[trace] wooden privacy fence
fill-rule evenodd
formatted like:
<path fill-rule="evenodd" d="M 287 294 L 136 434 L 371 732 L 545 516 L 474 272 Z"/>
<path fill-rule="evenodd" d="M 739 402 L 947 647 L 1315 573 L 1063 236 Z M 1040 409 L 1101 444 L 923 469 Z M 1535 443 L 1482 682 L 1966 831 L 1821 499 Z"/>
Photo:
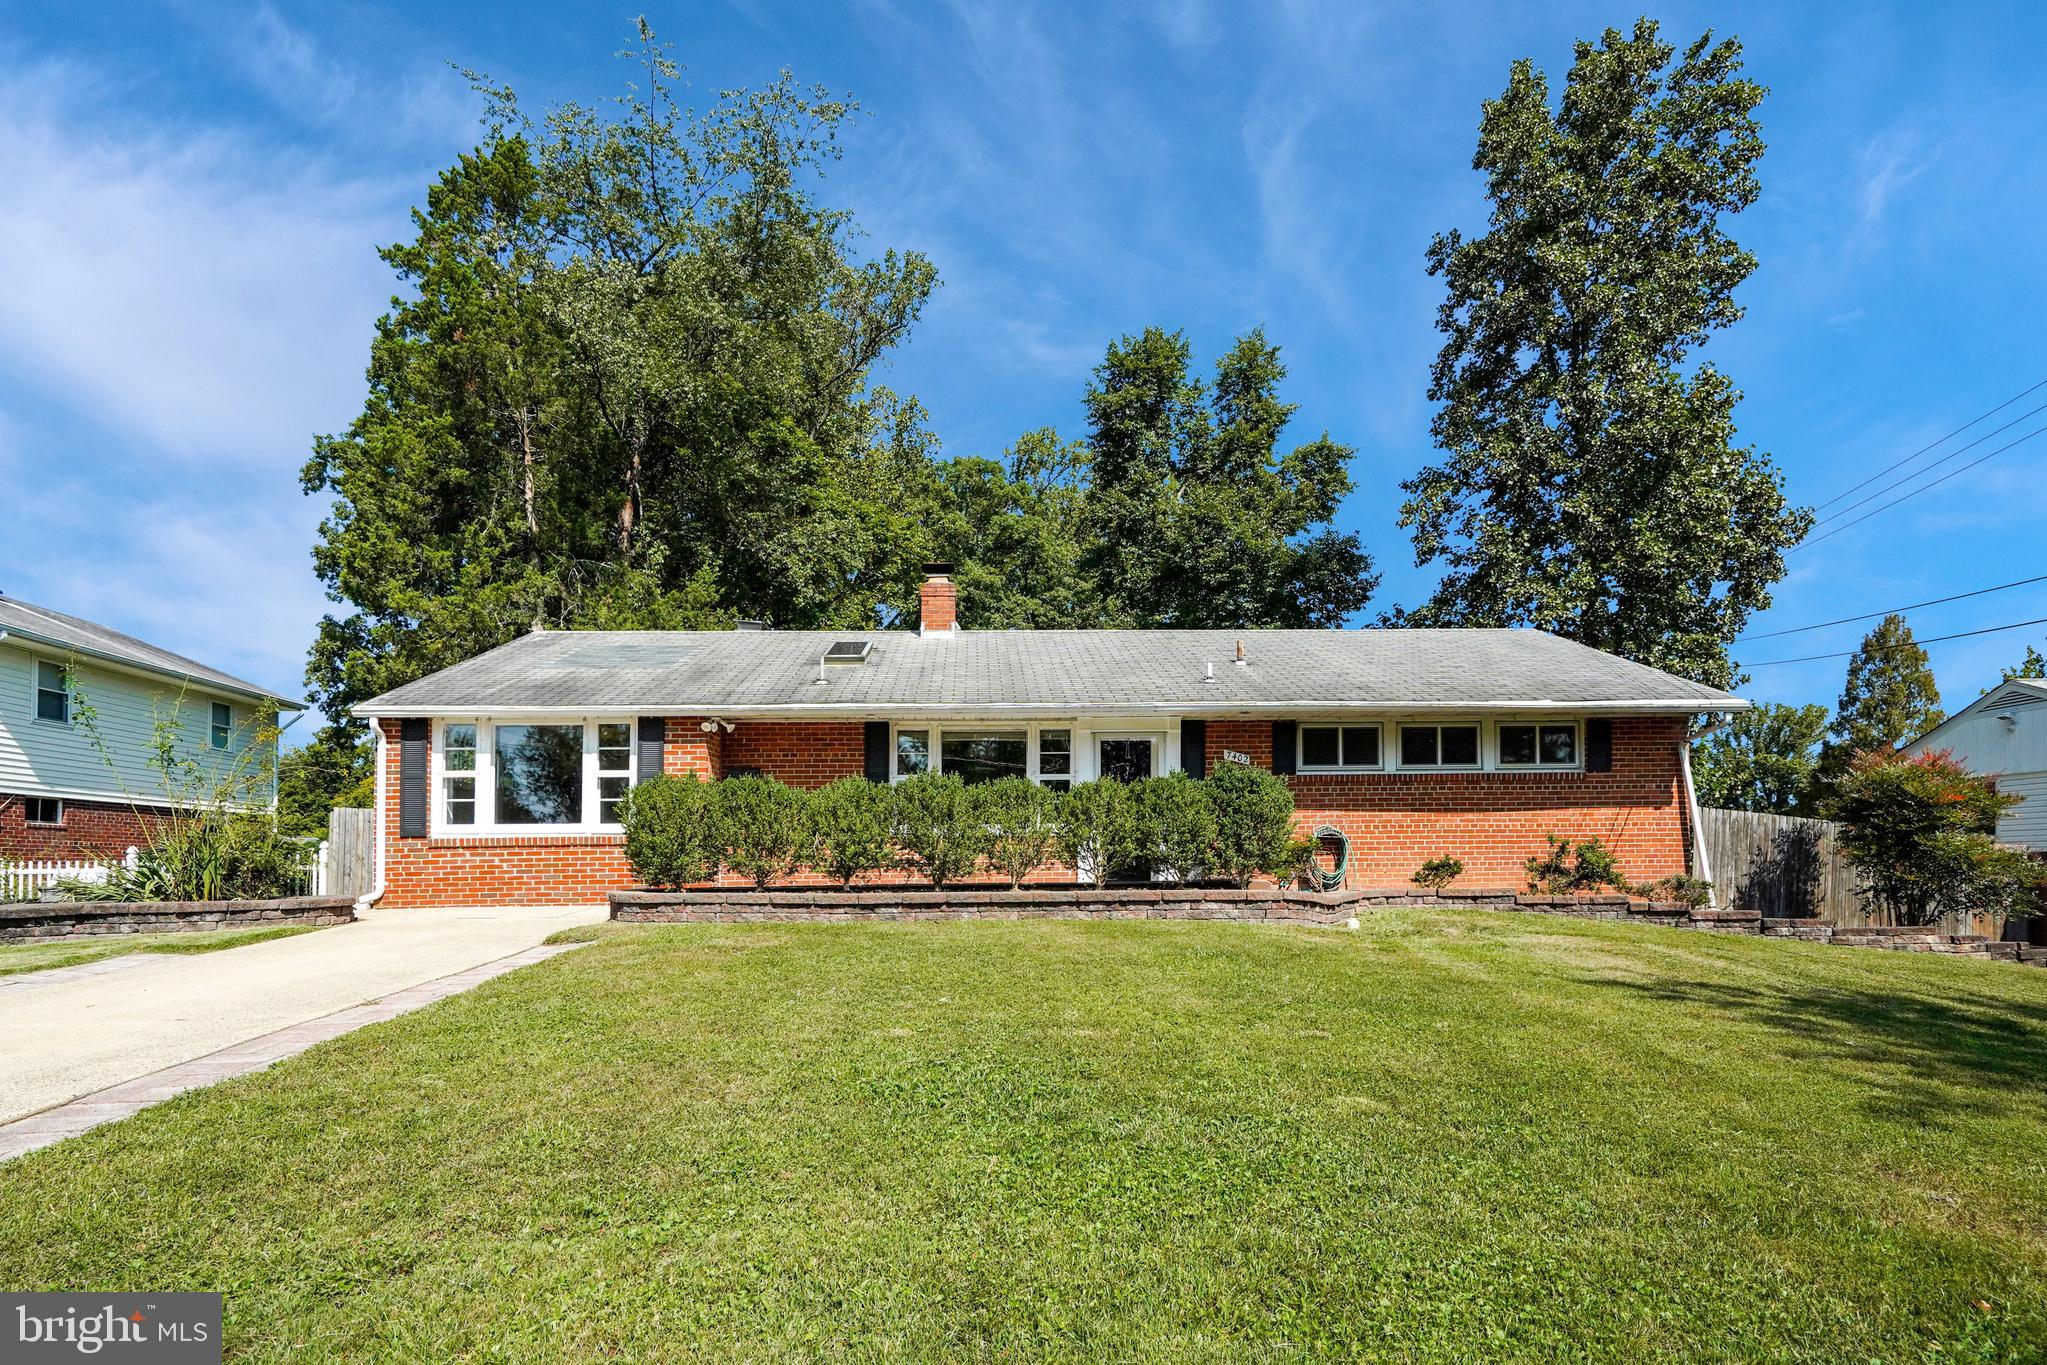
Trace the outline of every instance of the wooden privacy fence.
<path fill-rule="evenodd" d="M 321 845 L 315 889 L 318 894 L 362 896 L 373 887 L 374 813 L 372 809 L 336 808 L 330 811 L 328 839 Z"/>
<path fill-rule="evenodd" d="M 1783 815 L 1705 808 L 1700 811 L 1700 835 L 1722 903 L 1776 918 L 1815 918 L 1840 926 L 1872 923 L 1857 893 L 1857 875 L 1839 850 L 1836 822 Z"/>

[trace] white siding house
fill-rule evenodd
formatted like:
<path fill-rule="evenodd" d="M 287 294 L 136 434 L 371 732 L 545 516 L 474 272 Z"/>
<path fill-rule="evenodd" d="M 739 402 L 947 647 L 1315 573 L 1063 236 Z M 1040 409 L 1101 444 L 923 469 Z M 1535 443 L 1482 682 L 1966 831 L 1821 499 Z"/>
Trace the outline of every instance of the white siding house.
<path fill-rule="evenodd" d="M 1947 750 L 1972 773 L 1996 777 L 1998 790 L 2026 798 L 2001 819 L 1996 834 L 2001 841 L 2036 850 L 2047 850 L 2047 680 L 2015 679 L 1999 685 L 1904 748 L 1906 755 Z"/>

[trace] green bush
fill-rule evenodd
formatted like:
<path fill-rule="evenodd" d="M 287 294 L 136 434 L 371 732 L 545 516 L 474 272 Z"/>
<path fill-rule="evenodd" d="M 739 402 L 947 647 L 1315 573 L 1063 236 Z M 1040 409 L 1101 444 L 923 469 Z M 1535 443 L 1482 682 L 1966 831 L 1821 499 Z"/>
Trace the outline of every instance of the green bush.
<path fill-rule="evenodd" d="M 1248 886 L 1254 872 L 1276 876 L 1285 866 L 1293 834 L 1294 800 L 1284 780 L 1265 770 L 1235 763 L 1220 763 L 1204 784 L 1214 813 L 1216 833 L 1208 869 L 1211 874 L 1238 887 Z"/>
<path fill-rule="evenodd" d="M 1008 776 L 972 789 L 987 831 L 987 862 L 1014 887 L 1047 861 L 1054 847 L 1058 805 L 1051 791 L 1021 776 Z"/>
<path fill-rule="evenodd" d="M 1424 862 L 1411 879 L 1415 885 L 1440 893 L 1464 873 L 1466 865 L 1462 860 L 1450 855 L 1442 855 Z"/>
<path fill-rule="evenodd" d="M 1202 783 L 1180 771 L 1165 776 L 1145 779 L 1130 784 L 1136 820 L 1138 855 L 1168 881 L 1185 882 L 1197 880 L 1212 863 L 1216 852 L 1218 829 L 1215 807 Z"/>
<path fill-rule="evenodd" d="M 904 779 L 892 789 L 892 817 L 895 841 L 909 866 L 917 869 L 937 888 L 972 873 L 988 839 L 979 803 L 971 789 L 954 774 L 924 773 Z"/>
<path fill-rule="evenodd" d="M 1527 859 L 1524 865 L 1530 887 L 1555 895 L 1604 888 L 1626 889 L 1627 885 L 1610 850 L 1597 838 L 1574 844 L 1570 839 L 1547 835 L 1548 851 L 1544 857 Z"/>
<path fill-rule="evenodd" d="M 863 873 L 888 870 L 898 863 L 892 837 L 892 797 L 888 787 L 854 775 L 833 781 L 813 793 L 810 804 L 815 867 L 845 887 Z"/>
<path fill-rule="evenodd" d="M 671 889 L 714 879 L 723 853 L 713 815 L 713 787 L 693 774 L 684 777 L 654 776 L 631 788 L 620 808 L 626 858 L 636 877 L 648 887 Z"/>
<path fill-rule="evenodd" d="M 761 888 L 811 862 L 813 825 L 807 793 L 765 776 L 726 777 L 715 784 L 715 817 L 713 822 L 724 865 Z"/>
<path fill-rule="evenodd" d="M 1967 772 L 1946 750 L 1905 758 L 1878 751 L 1854 762 L 1824 812 L 1845 825 L 1838 839 L 1844 853 L 1860 873 L 1870 899 L 1891 908 L 1905 923 L 1925 925 L 1958 913 L 2028 914 L 2036 911 L 2042 871 L 2023 851 L 1997 843 L 1992 833 L 1999 817 L 2022 800 Z"/>
<path fill-rule="evenodd" d="M 1104 885 L 1129 871 L 1137 859 L 1135 814 L 1129 786 L 1117 781 L 1103 779 L 1077 784 L 1059 799 L 1053 845 L 1056 856 L 1084 879 Z"/>
<path fill-rule="evenodd" d="M 133 868 L 113 863 L 104 882 L 64 881 L 58 887 L 65 894 L 85 901 L 210 901 L 272 898 L 303 893 L 309 888 L 310 846 L 278 836 L 268 817 L 213 809 L 188 810 L 151 826 Z"/>
<path fill-rule="evenodd" d="M 1320 840 L 1310 837 L 1290 839 L 1281 854 L 1278 865 L 1268 870 L 1281 887 L 1299 886 L 1308 890 L 1320 890 L 1318 861 L 1321 849 Z"/>
<path fill-rule="evenodd" d="M 1711 882 L 1686 874 L 1675 874 L 1630 889 L 1632 893 L 1644 899 L 1679 903 L 1694 909 L 1703 908 L 1710 903 L 1713 886 Z"/>

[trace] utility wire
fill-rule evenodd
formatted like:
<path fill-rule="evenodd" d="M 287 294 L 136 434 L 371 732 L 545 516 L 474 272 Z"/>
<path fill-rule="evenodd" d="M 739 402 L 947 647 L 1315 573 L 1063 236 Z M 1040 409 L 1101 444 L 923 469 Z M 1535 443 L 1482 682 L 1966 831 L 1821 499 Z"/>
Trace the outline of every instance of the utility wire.
<path fill-rule="evenodd" d="M 1785 553 L 1791 553 L 1812 546 L 1931 489 L 2001 453 L 2047 432 L 2047 426 L 2043 426 L 1960 467 L 1887 503 L 1881 505 L 1816 537 L 1810 537 Z"/>
<path fill-rule="evenodd" d="M 1879 646 L 1868 649 L 1848 651 L 1795 658 L 1753 662 L 1743 661 L 1740 666 L 1746 668 L 1848 658 L 1858 653 L 1885 652 L 1916 648 L 1922 645 L 2014 630 L 2047 623 L 2047 617 L 2033 620 L 1934 637 L 1894 646 Z"/>
<path fill-rule="evenodd" d="M 1848 513 L 1882 495 L 1910 483 L 1953 459 L 2030 418 L 2047 411 L 2047 404 L 2043 404 L 2000 427 L 1986 433 L 1896 481 L 1872 492 L 1829 515 L 1818 519 L 1814 528 L 1836 521 Z"/>
<path fill-rule="evenodd" d="M 1881 478 L 1949 440 L 1983 420 L 2047 384 L 2047 379 L 2043 379 L 1961 426 L 1882 470 L 1875 473 L 1817 506 L 1814 510 L 1821 510 L 1857 491 L 1869 483 Z"/>
<path fill-rule="evenodd" d="M 1862 621 L 2002 591 L 2021 586 L 2047 581 L 2047 574 L 2009 583 L 1893 608 L 1810 625 L 1736 637 L 1732 642 L 1736 643 L 1810 632 L 1838 625 Z"/>

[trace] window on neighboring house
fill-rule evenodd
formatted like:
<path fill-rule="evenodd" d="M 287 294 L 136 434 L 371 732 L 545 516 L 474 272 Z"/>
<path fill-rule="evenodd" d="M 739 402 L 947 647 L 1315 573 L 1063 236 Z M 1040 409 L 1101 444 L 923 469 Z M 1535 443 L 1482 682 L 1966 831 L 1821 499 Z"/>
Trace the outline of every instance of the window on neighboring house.
<path fill-rule="evenodd" d="M 26 824 L 40 826 L 61 826 L 63 822 L 63 803 L 60 799 L 44 797 L 26 797 L 24 801 L 24 814 Z"/>
<path fill-rule="evenodd" d="M 68 725 L 70 718 L 70 681 L 67 670 L 60 664 L 38 661 L 36 667 L 35 717 L 39 720 Z"/>
<path fill-rule="evenodd" d="M 502 724 L 494 726 L 495 820 L 499 825 L 577 825 L 583 819 L 583 724 Z"/>
<path fill-rule="evenodd" d="M 476 824 L 476 790 L 477 728 L 474 724 L 449 724 L 444 728 L 442 757 L 443 813 L 445 822 L 452 826 L 468 826 Z"/>
<path fill-rule="evenodd" d="M 1368 770 L 1380 768 L 1380 727 L 1376 725 L 1301 724 L 1297 730 L 1299 748 L 1297 770 L 1306 772 L 1321 771 Z"/>
<path fill-rule="evenodd" d="M 228 749 L 232 732 L 232 711 L 229 704 L 215 701 L 211 706 L 209 737 L 211 747 L 216 750 Z"/>
<path fill-rule="evenodd" d="M 1579 761 L 1578 729 L 1575 722 L 1557 723 L 1503 723 L 1498 727 L 1499 743 L 1498 762 L 1503 767 L 1575 767 Z"/>
<path fill-rule="evenodd" d="M 619 824 L 619 805 L 632 783 L 633 751 L 633 726 L 626 722 L 602 722 L 597 725 L 597 773 L 599 822 L 605 824 Z"/>
<path fill-rule="evenodd" d="M 1476 768 L 1479 764 L 1479 727 L 1475 724 L 1405 724 L 1400 727 L 1400 765 L 1407 768 Z"/>
<path fill-rule="evenodd" d="M 1040 729 L 1039 734 L 1037 780 L 1048 789 L 1061 792 L 1071 789 L 1072 753 L 1071 731 L 1066 729 Z"/>

